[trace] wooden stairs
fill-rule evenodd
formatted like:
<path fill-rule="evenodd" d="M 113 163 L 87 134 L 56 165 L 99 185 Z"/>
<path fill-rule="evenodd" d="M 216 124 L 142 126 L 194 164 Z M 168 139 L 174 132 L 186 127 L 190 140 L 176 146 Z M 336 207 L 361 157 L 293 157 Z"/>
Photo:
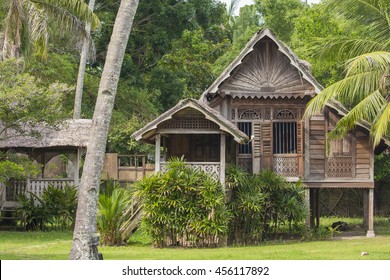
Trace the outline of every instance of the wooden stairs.
<path fill-rule="evenodd" d="M 138 199 L 133 197 L 131 205 L 128 210 L 123 214 L 127 217 L 129 217 L 126 222 L 122 225 L 121 229 L 123 239 L 126 240 L 138 229 L 143 213 L 142 205 L 140 204 Z"/>
<path fill-rule="evenodd" d="M 19 215 L 18 211 L 19 205 L 17 202 L 9 201 L 2 201 L 0 207 L 0 230 L 15 230 L 17 229 L 18 221 L 21 221 L 21 217 Z"/>

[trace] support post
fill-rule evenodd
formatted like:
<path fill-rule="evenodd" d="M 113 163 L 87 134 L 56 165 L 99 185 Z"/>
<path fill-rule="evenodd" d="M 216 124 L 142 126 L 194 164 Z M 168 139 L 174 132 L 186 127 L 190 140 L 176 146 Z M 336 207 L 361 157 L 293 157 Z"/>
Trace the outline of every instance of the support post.
<path fill-rule="evenodd" d="M 311 218 L 311 213 L 310 208 L 311 210 L 310 201 L 310 188 L 306 188 L 308 189 L 305 189 L 305 203 L 309 211 L 307 216 L 306 217 L 305 224 L 307 228 L 311 228 L 312 226 L 310 216 Z"/>
<path fill-rule="evenodd" d="M 369 191 L 368 189 L 364 189 L 363 192 L 363 225 L 365 229 L 368 229 L 368 222 L 369 218 L 368 213 L 368 195 Z"/>
<path fill-rule="evenodd" d="M 155 172 L 159 172 L 160 170 L 160 162 L 161 144 L 161 136 L 160 134 L 156 134 L 155 143 Z"/>
<path fill-rule="evenodd" d="M 320 189 L 316 188 L 318 189 L 315 189 L 315 204 L 316 220 L 316 227 L 319 228 L 320 224 L 320 210 L 319 195 Z"/>
<path fill-rule="evenodd" d="M 224 191 L 225 189 L 225 178 L 226 160 L 226 135 L 223 133 L 221 133 L 220 138 L 220 181 Z"/>
<path fill-rule="evenodd" d="M 368 230 L 366 236 L 370 238 L 373 237 L 375 237 L 374 228 L 374 190 L 372 187 L 370 190 L 369 188 L 368 199 Z"/>
<path fill-rule="evenodd" d="M 315 213 L 315 206 L 314 208 L 315 200 L 315 193 L 314 195 L 315 189 L 313 188 L 312 187 L 309 191 L 309 199 L 310 201 L 309 206 L 310 204 L 309 212 L 310 210 L 309 218 L 310 222 L 310 227 L 313 228 L 315 227 L 315 221 L 314 217 Z"/>
<path fill-rule="evenodd" d="M 73 178 L 74 180 L 74 184 L 75 186 L 79 186 L 79 171 L 80 161 L 81 155 L 80 148 L 77 148 L 77 149 L 74 162 L 74 174 Z"/>

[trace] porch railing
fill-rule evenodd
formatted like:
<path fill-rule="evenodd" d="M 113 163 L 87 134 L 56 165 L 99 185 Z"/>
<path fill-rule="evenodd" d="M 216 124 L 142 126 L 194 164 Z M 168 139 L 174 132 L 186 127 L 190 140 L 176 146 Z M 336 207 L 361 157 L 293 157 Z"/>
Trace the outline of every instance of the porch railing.
<path fill-rule="evenodd" d="M 3 200 L 8 201 L 17 201 L 18 196 L 23 193 L 30 192 L 40 197 L 43 191 L 48 188 L 49 184 L 56 188 L 64 189 L 67 185 L 74 186 L 74 180 L 70 179 L 31 179 L 26 181 L 16 181 L 12 182 L 9 186 L 3 188 L 3 192 L 5 192 L 5 196 L 3 193 Z"/>
<path fill-rule="evenodd" d="M 218 180 L 220 177 L 220 162 L 187 162 L 185 163 L 196 169 L 204 171 L 204 172 L 209 174 L 214 178 Z M 167 168 L 168 163 L 166 162 L 161 162 L 160 165 L 160 170 L 164 172 L 165 170 L 166 172 Z"/>

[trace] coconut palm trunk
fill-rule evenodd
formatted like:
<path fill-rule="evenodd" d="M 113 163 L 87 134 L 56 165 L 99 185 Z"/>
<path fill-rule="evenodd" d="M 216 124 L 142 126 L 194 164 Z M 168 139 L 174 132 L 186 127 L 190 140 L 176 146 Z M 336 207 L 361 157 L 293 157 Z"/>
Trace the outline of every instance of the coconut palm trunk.
<path fill-rule="evenodd" d="M 88 38 L 84 38 L 83 44 L 81 52 L 80 59 L 78 75 L 75 94 L 74 109 L 74 113 L 73 118 L 76 119 L 80 119 L 81 115 L 82 96 L 83 90 L 86 67 L 89 54 L 88 55 L 89 45 L 90 43 Z M 94 11 L 95 1 L 96 0 L 89 0 L 88 6 L 92 13 Z M 85 28 L 86 36 L 89 36 L 91 31 L 91 24 L 87 23 Z"/>
<path fill-rule="evenodd" d="M 97 230 L 97 206 L 99 191 L 99 186 L 108 131 L 118 84 L 122 63 L 132 24 L 138 4 L 139 0 L 122 0 L 118 11 L 109 45 L 104 68 L 99 87 L 98 96 L 93 117 L 93 121 L 89 139 L 89 142 L 79 191 L 78 206 L 72 246 L 70 254 L 70 259 L 98 259 L 97 247 L 98 243 Z"/>

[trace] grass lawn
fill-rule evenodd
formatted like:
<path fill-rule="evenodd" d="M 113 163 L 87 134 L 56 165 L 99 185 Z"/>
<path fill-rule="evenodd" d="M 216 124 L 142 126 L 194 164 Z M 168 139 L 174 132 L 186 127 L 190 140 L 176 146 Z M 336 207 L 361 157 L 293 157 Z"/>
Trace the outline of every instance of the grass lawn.
<path fill-rule="evenodd" d="M 227 260 L 253 260 L 257 259 L 270 260 L 363 260 L 390 260 L 390 222 L 385 218 L 376 218 L 375 223 L 377 238 L 353 237 L 346 239 L 341 239 L 337 236 L 333 239 L 321 241 L 272 241 L 258 246 L 234 247 L 228 247 L 212 249 L 186 249 L 174 248 L 160 249 L 152 248 L 148 239 L 139 233 L 135 234 L 130 241 L 130 245 L 121 247 L 112 247 L 100 246 L 99 250 L 103 255 L 104 259 L 109 260 Z M 23 259 L 44 260 L 67 259 L 71 246 L 72 232 L 0 232 L 0 260 L 13 259 Z M 362 251 L 369 252 L 368 256 L 361 256 Z M 326 220 L 322 223 L 326 226 L 330 221 Z M 355 221 L 343 219 L 351 224 Z M 333 221 L 338 220 L 333 217 Z"/>

